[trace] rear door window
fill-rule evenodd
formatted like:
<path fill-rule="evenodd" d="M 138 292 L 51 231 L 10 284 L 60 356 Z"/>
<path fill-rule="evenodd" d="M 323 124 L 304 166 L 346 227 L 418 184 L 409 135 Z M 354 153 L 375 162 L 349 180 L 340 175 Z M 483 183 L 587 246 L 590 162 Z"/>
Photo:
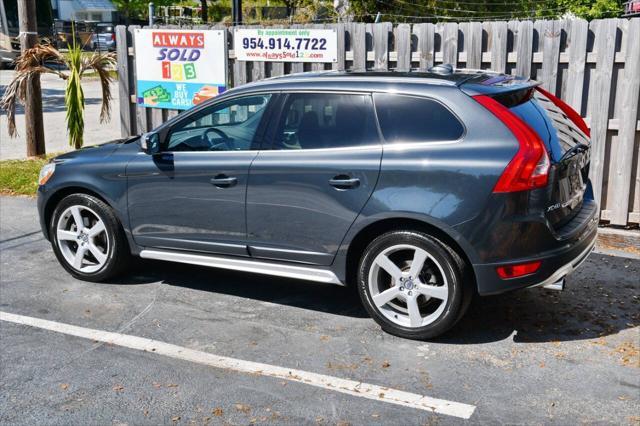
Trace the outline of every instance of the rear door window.
<path fill-rule="evenodd" d="M 379 143 L 372 103 L 370 95 L 322 93 L 295 93 L 289 95 L 284 105 L 280 122 L 274 139 L 273 150 L 299 150 L 352 147 Z"/>
<path fill-rule="evenodd" d="M 464 132 L 464 127 L 455 115 L 442 104 L 432 99 L 410 96 L 386 94 L 375 94 L 374 99 L 375 106 L 382 133 L 387 143 L 454 141 L 460 139 Z"/>

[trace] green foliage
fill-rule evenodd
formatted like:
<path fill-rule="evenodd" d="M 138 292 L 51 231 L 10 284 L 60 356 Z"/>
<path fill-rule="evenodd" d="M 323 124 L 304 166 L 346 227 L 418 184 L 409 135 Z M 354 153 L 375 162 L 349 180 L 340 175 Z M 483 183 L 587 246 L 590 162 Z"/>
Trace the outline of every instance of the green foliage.
<path fill-rule="evenodd" d="M 69 144 L 77 149 L 81 148 L 83 144 L 84 122 L 84 108 L 85 106 L 84 95 L 81 83 L 82 59 L 82 49 L 77 43 L 74 36 L 73 44 L 69 46 L 68 52 L 66 54 L 69 71 L 69 76 L 66 83 L 65 97 L 66 117 L 68 132 Z"/>
<path fill-rule="evenodd" d="M 522 19 L 557 19 L 566 16 L 571 16 L 586 19 L 595 19 L 619 16 L 622 11 L 622 0 L 517 0 L 513 1 L 499 0 L 466 0 L 462 1 L 446 0 L 350 0 L 351 13 L 357 21 L 373 21 L 377 12 L 383 13 L 383 21 L 404 22 L 440 21 L 499 20 Z"/>
<path fill-rule="evenodd" d="M 124 18 L 126 20 L 134 18 L 141 19 L 148 19 L 148 0 L 111 0 L 112 3 Z M 155 7 L 164 6 L 176 5 L 181 2 L 171 0 L 153 0 Z"/>

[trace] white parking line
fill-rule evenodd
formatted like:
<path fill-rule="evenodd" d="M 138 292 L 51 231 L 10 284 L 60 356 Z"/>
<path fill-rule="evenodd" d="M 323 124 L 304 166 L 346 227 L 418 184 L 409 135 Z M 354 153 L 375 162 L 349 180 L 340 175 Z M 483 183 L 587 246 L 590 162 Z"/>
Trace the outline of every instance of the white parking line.
<path fill-rule="evenodd" d="M 305 384 L 325 389 L 374 400 L 466 419 L 471 418 L 476 406 L 443 400 L 390 388 L 321 374 L 232 358 L 195 350 L 159 341 L 130 335 L 87 328 L 32 317 L 13 314 L 0 311 L 0 320 L 29 326 L 128 348 L 147 352 L 227 370 L 277 378 Z"/>

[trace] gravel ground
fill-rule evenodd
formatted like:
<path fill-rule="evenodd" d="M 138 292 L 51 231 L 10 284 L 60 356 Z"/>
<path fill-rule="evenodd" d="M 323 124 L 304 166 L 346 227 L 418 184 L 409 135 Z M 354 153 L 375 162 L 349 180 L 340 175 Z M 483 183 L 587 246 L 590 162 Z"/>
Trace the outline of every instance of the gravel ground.
<path fill-rule="evenodd" d="M 60 266 L 39 231 L 34 199 L 2 197 L 0 201 L 0 311 L 153 339 L 209 353 L 361 381 L 478 407 L 468 422 L 489 424 L 594 423 L 639 425 L 640 419 L 640 261 L 594 254 L 569 278 L 564 293 L 535 289 L 475 300 L 467 316 L 446 336 L 430 343 L 406 340 L 385 334 L 369 319 L 350 290 L 339 287 L 173 264 L 137 261 L 129 274 L 104 285 L 73 280 Z M 6 322 L 0 321 L 0 424 L 355 424 L 459 424 L 461 419 L 262 376 L 244 374 Z"/>
<path fill-rule="evenodd" d="M 57 76 L 51 75 L 42 75 L 41 80 L 43 103 L 43 114 L 46 149 L 48 153 L 65 152 L 71 150 L 66 134 L 64 95 L 65 82 Z M 100 84 L 97 79 L 89 78 L 82 82 L 85 98 L 85 146 L 106 142 L 120 137 L 119 109 L 118 98 L 118 86 L 117 81 L 111 85 L 111 92 L 114 98 L 111 103 L 112 115 L 111 121 L 101 124 L 99 120 L 99 116 L 102 96 Z M 0 160 L 26 158 L 25 126 L 23 110 L 21 104 L 17 110 L 16 119 L 19 136 L 14 139 L 9 138 L 7 131 L 7 117 L 4 111 L 0 112 Z M 9 83 L 14 74 L 14 70 L 0 70 L 0 94 L 4 93 L 5 88 Z"/>

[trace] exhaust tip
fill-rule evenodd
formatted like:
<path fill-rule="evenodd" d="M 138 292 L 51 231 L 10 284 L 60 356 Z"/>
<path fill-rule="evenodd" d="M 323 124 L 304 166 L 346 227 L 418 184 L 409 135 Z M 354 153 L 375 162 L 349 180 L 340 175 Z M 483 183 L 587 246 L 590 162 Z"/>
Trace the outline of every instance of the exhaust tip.
<path fill-rule="evenodd" d="M 558 291 L 563 291 L 565 286 L 565 279 L 563 276 L 563 278 L 556 282 L 543 285 L 542 287 L 546 289 Z"/>

